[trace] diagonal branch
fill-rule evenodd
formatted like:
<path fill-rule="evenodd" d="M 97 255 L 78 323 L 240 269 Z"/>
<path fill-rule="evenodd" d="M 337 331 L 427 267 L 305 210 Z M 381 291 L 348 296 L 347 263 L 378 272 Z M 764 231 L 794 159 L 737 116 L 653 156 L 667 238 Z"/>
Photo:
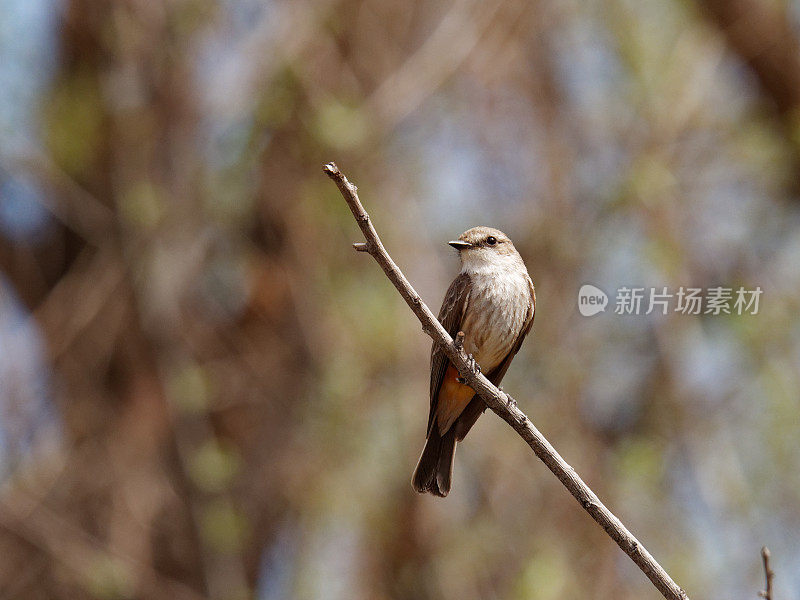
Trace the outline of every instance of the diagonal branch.
<path fill-rule="evenodd" d="M 325 173 L 336 183 L 365 237 L 366 244 L 354 244 L 355 250 L 367 252 L 376 260 L 422 324 L 423 331 L 442 347 L 445 353 L 459 373 L 492 410 L 512 427 L 528 444 L 537 456 L 556 476 L 581 505 L 643 572 L 664 597 L 670 600 L 689 600 L 688 596 L 670 577 L 645 548 L 582 480 L 571 466 L 565 461 L 518 407 L 511 396 L 495 387 L 485 376 L 472 370 L 463 348 L 456 344 L 413 288 L 385 249 L 357 195 L 357 189 L 344 175 L 333 162 L 324 166 Z"/>

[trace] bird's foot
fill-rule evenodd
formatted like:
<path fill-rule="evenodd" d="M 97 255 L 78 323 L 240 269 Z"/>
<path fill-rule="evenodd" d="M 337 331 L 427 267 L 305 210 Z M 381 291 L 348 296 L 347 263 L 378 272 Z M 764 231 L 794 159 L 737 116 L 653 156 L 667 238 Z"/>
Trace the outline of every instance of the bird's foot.
<path fill-rule="evenodd" d="M 480 367 L 472 355 L 473 354 L 468 354 L 467 357 L 468 367 L 471 372 L 476 375 L 481 373 L 481 369 Z M 457 382 L 461 384 L 466 384 L 467 382 L 464 377 L 459 376 L 456 379 Z"/>

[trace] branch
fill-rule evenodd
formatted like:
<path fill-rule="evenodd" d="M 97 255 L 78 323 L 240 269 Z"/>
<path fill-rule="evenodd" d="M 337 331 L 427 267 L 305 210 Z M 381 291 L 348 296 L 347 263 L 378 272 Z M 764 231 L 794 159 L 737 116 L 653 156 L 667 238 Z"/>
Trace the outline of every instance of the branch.
<path fill-rule="evenodd" d="M 765 600 L 773 600 L 772 593 L 772 588 L 774 576 L 774 572 L 770 566 L 770 551 L 765 545 L 761 550 L 765 574 L 766 585 L 765 590 L 759 593 L 759 596 Z"/>
<path fill-rule="evenodd" d="M 325 173 L 334 181 L 342 194 L 366 239 L 366 244 L 356 246 L 356 250 L 368 252 L 378 263 L 420 321 L 423 331 L 439 344 L 459 373 L 492 410 L 512 427 L 529 445 L 537 456 L 555 475 L 580 504 L 642 571 L 667 600 L 689 600 L 685 592 L 677 585 L 637 539 L 628 530 L 614 514 L 609 511 L 569 464 L 565 461 L 518 407 L 511 396 L 495 387 L 483 374 L 473 372 L 463 348 L 457 345 L 426 305 L 388 254 L 357 195 L 357 189 L 344 175 L 333 162 L 324 166 Z"/>

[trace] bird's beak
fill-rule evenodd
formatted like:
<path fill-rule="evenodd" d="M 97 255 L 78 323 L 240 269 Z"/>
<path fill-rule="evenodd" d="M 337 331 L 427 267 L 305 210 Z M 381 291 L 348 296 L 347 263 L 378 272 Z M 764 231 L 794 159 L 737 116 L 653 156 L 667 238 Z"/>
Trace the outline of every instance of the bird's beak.
<path fill-rule="evenodd" d="M 449 245 L 454 248 L 460 251 L 461 250 L 466 249 L 472 247 L 472 244 L 463 241 L 457 240 L 453 241 L 448 242 Z"/>

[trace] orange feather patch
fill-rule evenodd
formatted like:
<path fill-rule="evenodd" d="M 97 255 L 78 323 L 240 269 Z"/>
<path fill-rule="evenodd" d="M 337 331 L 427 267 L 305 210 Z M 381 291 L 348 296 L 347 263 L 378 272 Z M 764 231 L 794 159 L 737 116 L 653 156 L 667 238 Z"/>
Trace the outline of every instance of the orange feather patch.
<path fill-rule="evenodd" d="M 458 372 L 454 366 L 449 365 L 439 390 L 436 411 L 436 419 L 440 435 L 444 435 L 467 406 L 475 393 L 473 389 L 467 385 L 457 382 L 459 376 Z"/>

